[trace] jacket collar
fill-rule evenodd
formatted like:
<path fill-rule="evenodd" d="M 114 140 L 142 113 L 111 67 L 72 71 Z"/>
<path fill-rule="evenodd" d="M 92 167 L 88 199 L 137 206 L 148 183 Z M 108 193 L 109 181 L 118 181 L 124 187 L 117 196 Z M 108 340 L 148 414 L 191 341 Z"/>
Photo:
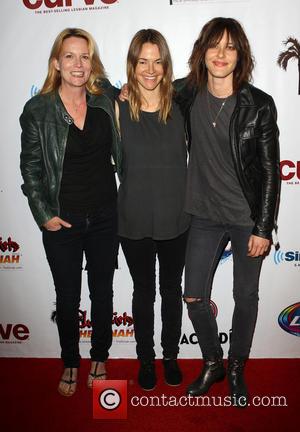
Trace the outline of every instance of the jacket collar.
<path fill-rule="evenodd" d="M 252 90 L 253 86 L 248 83 L 244 83 L 238 91 L 237 94 L 238 106 L 254 106 L 255 104 L 252 94 L 251 88 Z M 189 105 L 193 103 L 196 96 L 198 92 L 198 88 L 190 85 L 185 81 L 185 85 L 180 89 L 180 92 L 177 97 L 179 102 Z"/>
<path fill-rule="evenodd" d="M 108 107 L 109 99 L 104 95 L 103 94 L 99 95 L 93 95 L 88 92 L 86 94 L 87 105 L 91 107 L 95 107 L 102 108 L 106 111 L 108 111 Z M 74 121 L 65 108 L 65 107 L 62 101 L 58 92 L 57 90 L 54 94 L 56 108 L 57 108 L 59 115 L 59 116 L 63 121 L 69 125 L 71 125 Z"/>
<path fill-rule="evenodd" d="M 71 125 L 74 121 L 73 119 L 66 110 L 62 101 L 59 95 L 58 91 L 55 91 L 54 95 L 56 108 L 58 112 L 60 119 L 61 117 L 63 121 L 69 125 Z"/>
<path fill-rule="evenodd" d="M 255 106 L 255 104 L 251 90 L 253 87 L 252 85 L 248 83 L 244 83 L 241 87 L 237 93 L 237 97 L 238 105 L 241 106 Z"/>

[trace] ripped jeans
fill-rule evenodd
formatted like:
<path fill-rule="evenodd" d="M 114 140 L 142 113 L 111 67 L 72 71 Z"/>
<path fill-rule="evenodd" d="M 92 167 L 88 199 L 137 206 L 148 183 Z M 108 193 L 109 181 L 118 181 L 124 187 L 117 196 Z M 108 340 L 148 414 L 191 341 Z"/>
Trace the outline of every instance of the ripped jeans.
<path fill-rule="evenodd" d="M 232 334 L 229 355 L 234 358 L 241 358 L 246 359 L 249 355 L 256 322 L 258 306 L 258 286 L 262 260 L 262 256 L 254 258 L 247 256 L 248 248 L 248 241 L 252 231 L 252 226 L 242 226 L 218 223 L 193 216 L 188 241 L 186 255 L 185 282 L 185 290 L 184 297 L 197 299 L 191 302 L 187 302 L 188 314 L 194 328 L 204 359 L 208 360 L 223 357 L 223 352 L 219 340 L 217 322 L 210 305 L 211 290 L 215 271 L 227 242 L 231 241 L 233 260 L 233 296 L 235 304 L 232 320 Z"/>

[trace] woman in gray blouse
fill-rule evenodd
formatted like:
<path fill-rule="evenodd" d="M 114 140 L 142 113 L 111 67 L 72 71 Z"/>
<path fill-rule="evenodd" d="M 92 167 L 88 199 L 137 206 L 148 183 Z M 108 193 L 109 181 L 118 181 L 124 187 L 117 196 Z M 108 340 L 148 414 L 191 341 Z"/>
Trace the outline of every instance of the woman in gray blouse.
<path fill-rule="evenodd" d="M 159 280 L 161 299 L 161 317 L 162 321 L 161 344 L 163 349 L 165 378 L 166 383 L 170 385 L 179 385 L 182 380 L 182 375 L 177 363 L 182 316 L 182 294 L 181 285 L 189 218 L 183 211 L 185 194 L 187 153 L 183 119 L 177 105 L 173 102 L 172 73 L 172 64 L 169 49 L 163 36 L 154 29 L 140 30 L 134 37 L 130 45 L 127 60 L 128 90 L 128 101 L 118 103 L 117 110 L 120 125 L 122 157 L 122 179 L 119 191 L 119 233 L 122 247 L 133 281 L 133 299 L 132 308 L 137 346 L 137 354 L 140 364 L 138 379 L 139 385 L 146 390 L 152 390 L 156 384 L 154 340 L 155 267 L 157 256 L 159 264 Z"/>

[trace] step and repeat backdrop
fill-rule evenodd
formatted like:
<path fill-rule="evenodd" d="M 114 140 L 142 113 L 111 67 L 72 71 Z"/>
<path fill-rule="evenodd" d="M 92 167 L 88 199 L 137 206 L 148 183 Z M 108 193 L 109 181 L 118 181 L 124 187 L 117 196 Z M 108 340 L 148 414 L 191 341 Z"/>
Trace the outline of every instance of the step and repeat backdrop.
<path fill-rule="evenodd" d="M 55 296 L 52 279 L 42 245 L 41 234 L 32 217 L 20 187 L 22 181 L 19 170 L 20 130 L 18 119 L 25 102 L 39 91 L 46 76 L 48 56 L 55 37 L 64 27 L 80 27 L 90 32 L 97 42 L 110 82 L 119 87 L 126 81 L 125 62 L 129 42 L 137 30 L 144 28 L 155 28 L 162 32 L 168 41 L 173 58 L 175 79 L 185 76 L 188 70 L 187 62 L 194 42 L 204 24 L 210 19 L 217 16 L 234 17 L 242 23 L 250 40 L 256 61 L 254 84 L 272 95 L 278 108 L 278 123 L 280 128 L 282 192 L 279 219 L 280 250 L 275 252 L 274 247 L 264 262 L 261 276 L 259 316 L 251 354 L 253 358 L 276 357 L 300 358 L 300 230 L 299 226 L 300 204 L 300 48 L 300 5 L 298 0 L 283 1 L 259 0 L 2 0 L 0 6 L 1 56 L 0 201 L 0 355 L 6 357 L 58 357 L 60 353 L 56 324 L 53 320 Z M 124 257 L 120 251 L 119 266 L 114 281 L 113 344 L 110 357 L 129 358 L 135 357 L 134 325 L 131 309 L 132 283 Z M 220 338 L 226 356 L 231 335 L 232 297 L 232 255 L 229 243 L 223 255 L 215 276 L 211 306 L 217 316 Z M 81 304 L 79 312 L 81 357 L 88 357 L 91 331 L 89 302 L 86 275 L 84 271 Z M 199 357 L 199 348 L 185 309 L 180 346 L 180 358 Z M 161 357 L 160 336 L 160 300 L 158 292 L 155 307 L 155 336 L 157 357 Z M 277 59 L 283 51 L 280 63 Z"/>

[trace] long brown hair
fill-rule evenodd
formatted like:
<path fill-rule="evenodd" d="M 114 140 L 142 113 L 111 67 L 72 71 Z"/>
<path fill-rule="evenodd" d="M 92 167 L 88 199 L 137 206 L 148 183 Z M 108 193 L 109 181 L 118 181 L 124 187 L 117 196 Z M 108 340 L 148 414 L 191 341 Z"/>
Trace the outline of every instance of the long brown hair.
<path fill-rule="evenodd" d="M 67 28 L 58 34 L 52 47 L 48 63 L 48 73 L 46 79 L 40 92 L 42 94 L 50 93 L 58 89 L 61 84 L 61 76 L 59 71 L 54 67 L 54 59 L 58 60 L 61 53 L 64 40 L 70 37 L 77 37 L 85 39 L 87 41 L 91 63 L 91 73 L 88 81 L 86 84 L 86 89 L 92 94 L 101 94 L 101 90 L 99 84 L 96 83 L 105 77 L 105 71 L 100 59 L 97 46 L 92 36 L 84 30 L 77 28 Z"/>
<path fill-rule="evenodd" d="M 130 44 L 127 57 L 127 71 L 128 85 L 129 101 L 131 118 L 138 122 L 142 103 L 141 96 L 136 77 L 135 72 L 141 50 L 142 50 L 143 44 L 148 43 L 157 45 L 159 49 L 164 75 L 160 85 L 160 101 L 159 120 L 165 122 L 166 122 L 170 114 L 172 103 L 172 93 L 173 95 L 172 81 L 173 73 L 171 55 L 166 41 L 161 33 L 153 29 L 142 29 L 135 34 Z"/>
<path fill-rule="evenodd" d="M 199 36 L 194 45 L 192 53 L 189 60 L 190 72 L 188 76 L 188 79 L 191 84 L 201 88 L 206 86 L 208 77 L 207 70 L 205 63 L 205 55 L 207 50 L 211 47 L 216 45 L 222 38 L 225 31 L 230 38 L 237 52 L 237 64 L 233 73 L 233 90 L 235 91 L 239 89 L 242 83 L 251 81 L 252 77 L 252 72 L 254 65 L 254 60 L 251 51 L 250 45 L 246 35 L 240 23 L 232 18 L 216 17 L 204 25 Z"/>

